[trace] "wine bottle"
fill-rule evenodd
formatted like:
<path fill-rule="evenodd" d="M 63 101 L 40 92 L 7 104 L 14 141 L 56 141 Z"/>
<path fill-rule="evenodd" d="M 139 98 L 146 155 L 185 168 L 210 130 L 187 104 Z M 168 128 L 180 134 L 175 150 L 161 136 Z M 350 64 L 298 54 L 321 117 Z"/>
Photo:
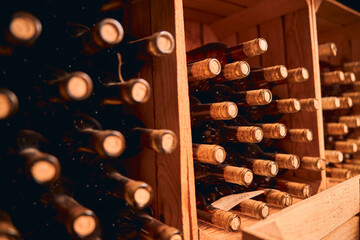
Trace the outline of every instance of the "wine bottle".
<path fill-rule="evenodd" d="M 325 110 L 331 110 L 338 109 L 340 106 L 340 102 L 339 98 L 335 97 L 324 97 L 321 99 L 322 103 L 322 109 Z"/>
<path fill-rule="evenodd" d="M 309 112 L 313 112 L 318 110 L 320 107 L 319 101 L 317 99 L 313 98 L 308 98 L 304 99 L 300 99 L 299 101 L 301 106 L 301 111 Z"/>
<path fill-rule="evenodd" d="M 235 92 L 229 87 L 225 85 L 217 84 L 216 84 L 212 90 L 212 93 L 210 98 L 215 100 L 216 102 L 223 101 L 231 101 L 236 103 L 238 107 L 244 107 L 261 105 L 265 105 L 270 103 L 272 99 L 272 95 L 270 91 L 267 89 L 263 89 L 253 90 L 247 91 Z"/>
<path fill-rule="evenodd" d="M 221 228 L 231 232 L 235 232 L 239 230 L 240 228 L 241 222 L 241 218 L 237 215 L 231 212 L 226 211 L 219 209 L 207 204 L 205 199 L 203 195 L 198 191 L 196 191 L 197 216 L 201 220 L 209 222 L 214 225 Z"/>
<path fill-rule="evenodd" d="M 348 72 L 352 72 L 356 73 L 360 72 L 360 61 L 356 61 L 354 62 L 348 62 L 343 64 L 344 70 Z"/>
<path fill-rule="evenodd" d="M 356 75 L 352 72 L 346 72 L 344 73 L 345 79 L 343 84 L 348 85 L 355 83 L 356 79 Z"/>
<path fill-rule="evenodd" d="M 310 197 L 310 186 L 306 184 L 302 183 L 289 181 L 280 179 L 264 177 L 260 178 L 258 182 L 260 187 L 263 188 L 274 188 L 288 193 L 294 196 L 301 198 L 306 198 Z"/>
<path fill-rule="evenodd" d="M 19 106 L 19 102 L 17 96 L 13 92 L 8 89 L 4 88 L 0 88 L 0 120 L 6 119 L 11 117 L 15 115 L 17 113 Z"/>
<path fill-rule="evenodd" d="M 309 129 L 290 129 L 289 128 L 288 133 L 284 139 L 283 137 L 283 140 L 287 140 L 292 142 L 295 143 L 300 143 L 311 142 L 313 139 L 313 135 L 311 130 Z"/>
<path fill-rule="evenodd" d="M 261 38 L 256 39 L 252 40 L 238 44 L 232 47 L 228 47 L 226 44 L 218 42 L 210 43 L 203 46 L 187 52 L 187 61 L 190 62 L 198 61 L 210 57 L 217 58 L 220 62 L 222 66 L 228 63 L 245 59 L 246 58 L 256 56 L 261 54 L 267 51 L 268 45 L 265 39 Z"/>
<path fill-rule="evenodd" d="M 341 71 L 335 71 L 331 72 L 321 73 L 321 81 L 322 85 L 328 86 L 331 85 L 338 84 L 342 84 L 345 80 L 345 76 L 343 72 Z"/>
<path fill-rule="evenodd" d="M 321 171 L 325 169 L 325 163 L 324 159 L 317 157 L 303 156 L 305 157 L 302 157 L 300 165 L 300 168 L 303 169 L 314 171 Z"/>
<path fill-rule="evenodd" d="M 342 179 L 346 180 L 351 178 L 351 170 L 347 169 L 339 168 L 333 168 L 327 167 L 326 169 L 326 173 L 327 177 Z"/>
<path fill-rule="evenodd" d="M 340 105 L 339 109 L 348 109 L 352 107 L 353 106 L 353 102 L 351 98 L 349 97 L 339 97 Z"/>
<path fill-rule="evenodd" d="M 339 123 L 343 123 L 347 125 L 349 129 L 350 128 L 355 128 L 360 127 L 360 118 L 356 116 L 340 116 L 338 119 Z"/>
<path fill-rule="evenodd" d="M 355 164 L 343 163 L 339 164 L 334 164 L 335 167 L 339 169 L 346 169 L 351 171 L 351 172 L 350 176 L 352 177 L 357 175 L 360 174 L 360 166 Z"/>
<path fill-rule="evenodd" d="M 352 100 L 354 104 L 360 103 L 360 93 L 356 92 L 349 92 L 341 94 L 345 97 L 350 97 Z"/>
<path fill-rule="evenodd" d="M 344 141 L 337 141 L 333 140 L 335 141 L 326 141 L 326 145 L 325 143 L 326 149 L 332 149 L 345 153 L 355 153 L 358 151 L 357 146 L 354 142 Z"/>
<path fill-rule="evenodd" d="M 224 162 L 226 157 L 226 153 L 224 148 L 218 145 L 210 144 L 193 144 L 193 157 L 195 161 L 198 161 L 203 163 L 214 164 L 216 165 Z"/>
<path fill-rule="evenodd" d="M 242 167 L 238 167 L 227 165 L 208 165 L 197 163 L 195 164 L 195 168 L 196 178 L 199 179 L 208 176 L 213 176 L 224 180 L 224 181 L 246 186 L 251 184 L 253 180 L 253 174 L 251 170 L 247 168 Z"/>
<path fill-rule="evenodd" d="M 17 228 L 14 226 L 12 221 L 10 217 L 7 213 L 2 210 L 0 210 L 0 239 L 7 240 L 18 240 L 22 239 L 20 234 Z"/>
<path fill-rule="evenodd" d="M 343 162 L 344 158 L 343 153 L 341 151 L 335 150 L 325 150 L 325 160 L 326 162 L 335 163 L 339 163 Z"/>
<path fill-rule="evenodd" d="M 343 123 L 324 123 L 324 134 L 327 135 L 344 135 L 348 133 L 349 131 L 347 125 Z"/>
<path fill-rule="evenodd" d="M 319 44 L 318 47 L 319 57 L 329 57 L 336 56 L 337 54 L 337 48 L 335 43 L 331 42 L 327 43 Z"/>
<path fill-rule="evenodd" d="M 190 82 L 209 79 L 213 78 L 220 74 L 221 70 L 221 66 L 219 61 L 215 58 L 208 58 L 203 60 L 187 64 L 188 74 L 188 81 Z"/>

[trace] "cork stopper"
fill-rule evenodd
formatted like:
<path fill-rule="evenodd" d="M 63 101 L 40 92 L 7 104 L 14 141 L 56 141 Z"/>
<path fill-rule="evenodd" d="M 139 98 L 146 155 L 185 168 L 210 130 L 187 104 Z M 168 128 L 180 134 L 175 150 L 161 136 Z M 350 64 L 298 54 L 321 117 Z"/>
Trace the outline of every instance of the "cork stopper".
<path fill-rule="evenodd" d="M 221 73 L 221 65 L 219 61 L 217 59 L 213 58 L 208 58 L 203 60 L 195 62 L 190 65 L 190 69 L 187 71 L 190 71 L 193 81 L 198 80 L 203 80 L 211 78 L 213 78 Z"/>
<path fill-rule="evenodd" d="M 325 150 L 325 160 L 326 162 L 335 163 L 341 163 L 344 159 L 343 153 L 339 151 L 335 150 Z"/>
<path fill-rule="evenodd" d="M 7 89 L 3 88 L 0 88 L 0 120 L 2 119 L 6 119 L 14 115 L 15 115 L 18 110 L 19 104 L 17 96 L 11 91 Z"/>
<path fill-rule="evenodd" d="M 126 183 L 124 187 L 125 189 L 124 193 L 125 193 L 124 199 L 133 207 L 140 209 L 146 208 L 150 203 L 152 199 L 153 195 L 153 192 L 151 187 L 147 184 L 144 182 L 131 180 Z"/>
<path fill-rule="evenodd" d="M 337 54 L 337 48 L 335 43 L 331 42 L 327 43 L 321 44 L 318 46 L 319 56 L 320 57 L 329 57 L 336 56 Z"/>
<path fill-rule="evenodd" d="M 97 23 L 94 29 L 95 29 L 97 35 L 99 39 L 102 43 L 101 45 L 103 45 L 107 47 L 111 47 L 116 45 L 120 43 L 122 40 L 124 36 L 124 31 L 122 25 L 116 20 L 112 18 L 105 18 Z"/>
<path fill-rule="evenodd" d="M 276 65 L 278 66 L 268 67 L 263 69 L 264 73 L 264 77 L 266 81 L 271 82 L 282 80 L 286 78 L 287 78 L 288 74 L 287 68 L 285 66 L 281 65 Z"/>
<path fill-rule="evenodd" d="M 302 67 L 298 68 L 296 68 L 294 69 L 288 70 L 288 74 L 287 81 L 289 83 L 298 83 L 303 82 L 309 79 L 309 73 L 307 69 Z"/>
<path fill-rule="evenodd" d="M 252 170 L 255 175 L 257 175 L 273 177 L 277 175 L 279 168 L 277 164 L 277 163 L 268 160 L 255 159 L 252 163 Z"/>
<path fill-rule="evenodd" d="M 131 100 L 127 102 L 132 103 L 143 103 L 147 102 L 150 97 L 151 88 L 149 84 L 146 80 L 139 78 L 135 78 L 137 79 L 132 79 L 128 81 L 127 82 L 131 85 L 129 91 L 130 89 Z"/>
<path fill-rule="evenodd" d="M 240 217 L 237 215 L 231 212 L 228 212 L 220 209 L 216 209 L 213 213 L 211 217 L 211 222 L 216 226 L 218 226 L 229 231 L 235 232 L 239 230 L 240 229 L 241 221 Z"/>
<path fill-rule="evenodd" d="M 343 72 L 341 71 L 335 71 L 331 72 L 321 73 L 321 80 L 323 85 L 327 85 L 342 84 L 345 80 L 345 76 Z"/>
<path fill-rule="evenodd" d="M 340 116 L 339 118 L 339 122 L 342 123 L 346 124 L 348 127 L 349 128 L 355 128 L 360 127 L 360 118 L 356 116 Z"/>
<path fill-rule="evenodd" d="M 353 72 L 355 73 L 360 72 L 360 61 L 354 61 L 356 62 L 352 62 L 344 63 L 344 70 L 348 72 Z"/>
<path fill-rule="evenodd" d="M 348 133 L 348 128 L 346 124 L 342 123 L 327 123 L 326 125 L 325 123 L 326 133 L 329 135 L 344 135 Z"/>
<path fill-rule="evenodd" d="M 52 163 L 47 161 L 36 161 L 32 166 L 30 170 L 32 176 L 35 181 L 41 184 L 53 181 L 56 178 L 57 172 L 56 166 Z"/>
<path fill-rule="evenodd" d="M 95 152 L 102 156 L 107 157 L 115 158 L 120 156 L 123 152 L 125 149 L 126 144 L 125 142 L 125 138 L 120 132 L 112 130 L 104 130 L 102 131 L 96 131 L 93 136 L 94 138 L 95 148 Z"/>
<path fill-rule="evenodd" d="M 233 80 L 240 79 L 244 78 L 248 76 L 250 72 L 250 68 L 249 64 L 245 61 L 235 61 L 237 62 L 230 63 L 225 65 L 223 70 L 223 74 L 226 79 L 229 80 Z"/>
<path fill-rule="evenodd" d="M 265 219 L 269 214 L 269 208 L 267 204 L 261 201 L 257 201 L 252 199 L 246 199 L 239 204 L 239 207 L 235 208 L 235 210 L 240 210 L 240 212 L 246 215 L 260 219 Z"/>
<path fill-rule="evenodd" d="M 356 75 L 352 72 L 345 72 L 344 75 L 345 75 L 345 79 L 343 83 L 344 84 L 353 84 L 356 80 Z"/>
<path fill-rule="evenodd" d="M 306 198 L 310 197 L 310 186 L 306 184 L 302 183 L 286 181 L 284 181 L 286 185 L 287 189 L 287 192 L 292 195 L 301 198 Z"/>
<path fill-rule="evenodd" d="M 275 123 L 273 124 L 262 124 L 261 127 L 262 130 L 264 135 L 264 138 L 267 138 L 280 139 L 285 137 L 287 133 L 287 129 L 285 125 L 280 123 Z"/>
<path fill-rule="evenodd" d="M 346 179 L 344 180 L 350 179 L 351 175 L 351 170 L 343 168 L 326 168 L 326 172 L 329 177 L 333 178 L 342 179 Z"/>
<path fill-rule="evenodd" d="M 339 98 L 335 97 L 324 97 L 321 99 L 322 103 L 322 109 L 325 110 L 331 110 L 338 109 L 340 106 L 340 102 Z"/>
<path fill-rule="evenodd" d="M 165 31 L 162 31 L 155 33 L 151 36 L 148 47 L 147 51 L 152 55 L 158 57 L 171 54 L 173 51 L 175 47 L 175 42 L 173 36 L 169 32 Z"/>
<path fill-rule="evenodd" d="M 212 103 L 210 107 L 210 116 L 215 120 L 228 120 L 232 119 L 236 117 L 238 113 L 238 108 L 236 104 L 232 102 L 221 102 L 217 103 Z"/>
<path fill-rule="evenodd" d="M 142 133 L 143 131 L 144 144 L 148 147 L 156 151 L 156 152 L 169 154 L 173 152 L 175 149 L 177 145 L 177 139 L 175 134 L 173 131 L 165 129 L 141 129 Z"/>
<path fill-rule="evenodd" d="M 356 153 L 358 149 L 356 143 L 347 141 L 336 141 L 335 144 L 335 150 L 345 153 Z"/>
<path fill-rule="evenodd" d="M 272 94 L 270 90 L 266 89 L 259 89 L 257 90 L 251 90 L 246 92 L 246 101 L 248 105 L 252 106 L 261 105 L 265 105 L 270 103 L 272 99 Z"/>
<path fill-rule="evenodd" d="M 65 80 L 64 85 L 59 85 L 59 92 L 61 96 L 67 100 L 72 101 L 80 101 L 85 100 L 91 96 L 93 89 L 93 83 L 90 77 L 86 73 L 82 72 L 73 72 L 71 73 L 70 73 L 68 78 Z"/>
<path fill-rule="evenodd" d="M 301 160 L 301 168 L 313 171 L 320 171 L 325 169 L 325 163 L 324 159 L 318 158 L 319 157 L 314 157 L 304 156 Z"/>
<path fill-rule="evenodd" d="M 353 102 L 351 98 L 349 97 L 339 97 L 340 105 L 340 107 L 338 108 L 343 109 L 347 109 L 352 107 L 353 106 Z"/>
<path fill-rule="evenodd" d="M 287 169 L 295 169 L 299 168 L 300 164 L 300 160 L 298 156 L 291 154 L 283 154 L 277 153 L 279 154 L 275 154 L 275 161 L 278 165 L 280 168 Z"/>
<path fill-rule="evenodd" d="M 359 150 L 360 146 L 360 139 L 349 139 L 348 137 L 347 141 L 352 142 L 354 142 L 358 147 Z"/>
<path fill-rule="evenodd" d="M 312 112 L 317 111 L 320 107 L 319 101 L 317 99 L 313 98 L 309 98 L 305 99 L 300 99 L 299 101 L 301 106 L 301 110 L 308 112 Z"/>
<path fill-rule="evenodd" d="M 12 19 L 9 25 L 10 41 L 16 44 L 28 44 L 34 42 L 40 35 L 42 31 L 42 27 L 41 23 L 38 18 L 31 14 L 26 12 L 16 12 L 12 17 Z"/>
<path fill-rule="evenodd" d="M 311 130 L 307 129 L 290 129 L 288 132 L 289 137 L 292 142 L 311 142 L 313 139 L 313 135 Z"/>
<path fill-rule="evenodd" d="M 354 104 L 360 103 L 360 92 L 349 92 L 347 93 L 343 93 L 343 96 L 346 97 L 350 97 L 352 100 Z"/>
<path fill-rule="evenodd" d="M 266 194 L 266 202 L 270 205 L 272 205 L 278 207 L 284 208 L 289 206 L 292 205 L 293 201 L 293 198 L 287 193 L 272 189 L 273 190 L 269 190 Z"/>
<path fill-rule="evenodd" d="M 262 38 L 256 38 L 258 39 L 251 40 L 243 43 L 243 51 L 244 53 L 247 57 L 251 57 L 259 55 L 266 52 L 268 48 L 268 44 L 266 40 Z"/>
<path fill-rule="evenodd" d="M 251 184 L 253 180 L 253 174 L 251 170 L 247 168 L 230 166 L 225 166 L 224 169 L 224 173 L 223 175 L 224 179 L 226 182 L 235 183 L 235 184 L 247 186 Z"/>
<path fill-rule="evenodd" d="M 202 144 L 193 144 L 193 151 L 194 159 L 200 162 L 217 165 L 217 164 L 221 164 L 225 160 L 226 156 L 226 153 L 224 148 L 218 145 Z"/>
<path fill-rule="evenodd" d="M 238 141 L 240 142 L 244 142 L 257 143 L 263 140 L 263 133 L 261 129 L 262 128 L 251 126 L 248 127 L 237 127 L 237 131 L 236 136 Z"/>
<path fill-rule="evenodd" d="M 301 108 L 300 101 L 294 98 L 290 98 L 288 99 L 282 99 L 277 101 L 277 108 L 280 113 L 292 113 L 299 112 Z"/>
<path fill-rule="evenodd" d="M 79 215 L 74 221 L 72 227 L 73 225 L 73 230 L 76 234 L 78 236 L 81 238 L 84 238 L 90 235 L 95 231 L 97 226 L 97 222 L 95 218 L 93 216 L 85 215 Z"/>

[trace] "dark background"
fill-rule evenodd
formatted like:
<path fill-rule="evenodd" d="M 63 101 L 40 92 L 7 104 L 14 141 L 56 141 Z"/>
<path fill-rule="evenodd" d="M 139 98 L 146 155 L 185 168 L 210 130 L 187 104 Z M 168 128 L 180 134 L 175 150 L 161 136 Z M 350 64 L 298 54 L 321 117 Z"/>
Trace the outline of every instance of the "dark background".
<path fill-rule="evenodd" d="M 360 0 L 338 0 L 338 2 L 340 2 L 345 5 L 356 10 L 360 12 Z"/>

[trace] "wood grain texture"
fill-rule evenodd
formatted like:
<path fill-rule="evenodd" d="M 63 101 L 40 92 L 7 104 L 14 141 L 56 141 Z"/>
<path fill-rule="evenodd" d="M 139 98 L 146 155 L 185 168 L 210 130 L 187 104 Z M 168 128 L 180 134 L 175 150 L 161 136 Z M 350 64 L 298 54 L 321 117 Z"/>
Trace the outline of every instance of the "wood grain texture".
<path fill-rule="evenodd" d="M 201 46 L 203 41 L 202 40 L 202 24 L 198 22 L 190 21 L 185 21 L 185 35 L 186 51 L 189 51 L 193 49 Z"/>
<path fill-rule="evenodd" d="M 186 19 L 186 21 L 194 21 L 207 24 L 212 23 L 222 18 L 222 16 L 221 15 L 205 12 L 201 10 L 189 8 L 184 7 L 184 19 Z"/>
<path fill-rule="evenodd" d="M 209 26 L 210 25 L 204 24 L 202 26 L 203 42 L 202 44 L 204 45 L 208 43 L 215 42 L 219 41 L 217 36 L 216 36 L 212 30 Z"/>
<path fill-rule="evenodd" d="M 346 222 L 324 237 L 322 240 L 336 240 L 340 239 L 353 240 L 358 240 L 360 237 L 360 216 L 356 216 L 351 218 Z"/>
<path fill-rule="evenodd" d="M 299 203 L 269 217 L 263 221 L 244 229 L 243 238 L 244 240 L 257 238 L 262 239 L 308 239 L 310 240 L 322 238 L 341 225 L 360 211 L 360 196 L 359 192 L 360 182 L 360 175 L 333 187 Z"/>
<path fill-rule="evenodd" d="M 206 12 L 215 14 L 223 16 L 226 16 L 242 10 L 245 8 L 243 7 L 233 3 L 220 0 L 184 0 L 184 5 L 185 7 L 199 10 Z"/>
<path fill-rule="evenodd" d="M 324 0 L 320 6 L 317 12 L 317 17 L 324 19 L 328 20 L 327 21 L 343 25 L 344 26 L 353 24 L 358 22 L 360 17 L 360 13 L 334 0 Z"/>

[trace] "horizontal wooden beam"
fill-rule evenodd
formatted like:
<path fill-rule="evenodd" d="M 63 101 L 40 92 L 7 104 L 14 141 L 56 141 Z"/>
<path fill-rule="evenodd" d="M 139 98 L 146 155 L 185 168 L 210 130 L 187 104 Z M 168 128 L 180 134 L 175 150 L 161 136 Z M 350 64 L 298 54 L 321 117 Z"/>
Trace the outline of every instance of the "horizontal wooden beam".
<path fill-rule="evenodd" d="M 225 37 L 231 34 L 254 26 L 258 24 L 263 23 L 275 17 L 278 17 L 294 11 L 298 9 L 307 7 L 307 1 L 301 0 L 292 1 L 286 0 L 264 0 L 245 9 L 233 14 L 226 17 L 218 21 L 211 24 L 210 26 L 218 37 L 221 38 Z"/>
<path fill-rule="evenodd" d="M 360 175 L 337 185 L 310 198 L 305 200 L 269 217 L 263 221 L 244 229 L 243 240 L 254 239 L 310 239 L 321 239 L 327 235 L 336 228 L 343 224 L 355 215 L 360 212 Z"/>

